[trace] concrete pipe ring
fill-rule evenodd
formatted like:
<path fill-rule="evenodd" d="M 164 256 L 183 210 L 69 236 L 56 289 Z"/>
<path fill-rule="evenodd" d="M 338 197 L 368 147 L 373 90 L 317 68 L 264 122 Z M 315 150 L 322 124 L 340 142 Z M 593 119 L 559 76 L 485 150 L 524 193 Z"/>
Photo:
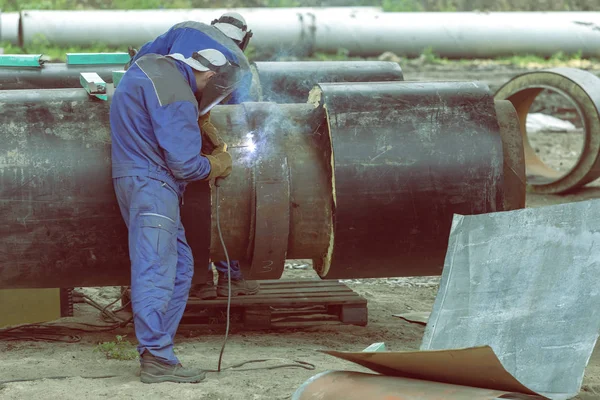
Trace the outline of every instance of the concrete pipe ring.
<path fill-rule="evenodd" d="M 495 96 L 495 100 L 508 100 L 512 103 L 518 114 L 523 142 L 527 179 L 527 191 L 535 193 L 556 194 L 572 191 L 593 181 L 600 176 L 600 79 L 591 73 L 581 70 L 569 68 L 556 68 L 535 72 L 527 73 L 517 76 L 499 89 Z M 571 168 L 565 171 L 560 171 L 545 163 L 538 155 L 531 144 L 527 131 L 526 124 L 528 114 L 532 105 L 540 93 L 545 89 L 555 92 L 565 97 L 577 112 L 581 119 L 583 130 L 583 145 L 580 155 Z"/>

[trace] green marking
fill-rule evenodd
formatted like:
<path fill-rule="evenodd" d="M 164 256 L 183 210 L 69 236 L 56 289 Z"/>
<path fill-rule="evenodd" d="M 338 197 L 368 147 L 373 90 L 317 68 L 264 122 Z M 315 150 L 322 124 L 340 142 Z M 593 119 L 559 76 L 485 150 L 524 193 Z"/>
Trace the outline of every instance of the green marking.
<path fill-rule="evenodd" d="M 128 53 L 122 52 L 117 53 L 66 53 L 66 63 L 69 65 L 89 65 L 112 64 L 126 64 L 131 58 Z"/>
<path fill-rule="evenodd" d="M 90 94 L 102 100 L 107 101 L 108 97 L 106 90 L 106 84 L 97 73 L 80 73 L 80 83 L 85 90 Z"/>
<path fill-rule="evenodd" d="M 5 67 L 36 67 L 40 68 L 44 60 L 41 60 L 42 54 L 32 55 L 16 55 L 8 54 L 6 55 L 0 55 L 0 66 Z"/>
<path fill-rule="evenodd" d="M 121 79 L 125 73 L 124 69 L 123 71 L 114 71 L 112 72 L 113 82 L 114 87 L 116 88 Z"/>

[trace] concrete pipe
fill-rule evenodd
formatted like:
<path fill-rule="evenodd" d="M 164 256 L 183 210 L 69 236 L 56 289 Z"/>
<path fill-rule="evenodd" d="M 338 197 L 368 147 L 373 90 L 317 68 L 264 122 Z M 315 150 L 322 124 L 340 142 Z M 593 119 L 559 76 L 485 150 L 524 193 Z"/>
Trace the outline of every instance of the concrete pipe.
<path fill-rule="evenodd" d="M 402 70 L 398 63 L 391 62 L 369 61 L 350 61 L 308 62 L 257 62 L 252 65 L 253 81 L 251 91 L 254 100 L 281 103 L 301 103 L 306 101 L 310 89 L 319 82 L 358 82 L 403 81 L 403 75 Z M 0 90 L 31 89 L 70 88 L 80 87 L 80 72 L 95 72 L 106 82 L 113 83 L 112 71 L 122 70 L 123 65 L 105 65 L 71 66 L 60 63 L 45 64 L 40 68 L 0 68 Z"/>
<path fill-rule="evenodd" d="M 535 72 L 525 73 L 514 78 L 499 89 L 495 95 L 496 100 L 509 100 L 515 108 L 519 118 L 522 137 L 527 175 L 527 190 L 536 193 L 556 194 L 569 192 L 587 184 L 600 177 L 600 79 L 587 71 L 569 68 L 556 68 Z M 581 155 L 572 168 L 565 172 L 561 172 L 551 167 L 539 158 L 528 139 L 526 125 L 527 116 L 531 106 L 537 97 L 545 88 L 560 93 L 569 100 L 573 107 L 579 114 L 583 123 L 584 139 L 584 145 Z"/>
<path fill-rule="evenodd" d="M 388 400 L 392 399 L 413 400 L 435 400 L 439 399 L 460 400 L 498 400 L 502 399 L 541 400 L 545 397 L 512 392 L 504 390 L 495 390 L 457 385 L 446 383 L 413 379 L 404 377 L 345 371 L 326 371 L 312 377 L 297 389 L 291 400 L 334 400 L 338 399 L 353 400 Z"/>
<path fill-rule="evenodd" d="M 223 184 L 219 201 L 224 237 L 231 258 L 241 260 L 246 276 L 253 279 L 275 279 L 281 276 L 285 259 L 311 258 L 322 279 L 431 275 L 441 273 L 453 213 L 474 214 L 506 210 L 505 191 L 503 154 L 500 127 L 498 119 L 511 113 L 499 113 L 487 86 L 477 83 L 432 83 L 388 82 L 367 84 L 355 83 L 321 84 L 311 95 L 312 103 L 298 104 L 251 103 L 215 107 L 211 118 L 229 144 L 234 160 L 234 171 Z M 84 89 L 33 90 L 0 91 L 0 110 L 7 119 L 0 127 L 0 208 L 4 217 L 0 229 L 0 288 L 73 287 L 82 286 L 129 285 L 129 264 L 126 229 L 117 207 L 111 180 L 108 103 L 88 96 Z M 219 260 L 224 256 L 216 234 L 214 213 L 216 198 L 206 182 L 188 185 L 181 213 L 197 266 L 203 271 L 210 258 Z M 195 282 L 201 282 L 207 274 L 196 274 Z"/>

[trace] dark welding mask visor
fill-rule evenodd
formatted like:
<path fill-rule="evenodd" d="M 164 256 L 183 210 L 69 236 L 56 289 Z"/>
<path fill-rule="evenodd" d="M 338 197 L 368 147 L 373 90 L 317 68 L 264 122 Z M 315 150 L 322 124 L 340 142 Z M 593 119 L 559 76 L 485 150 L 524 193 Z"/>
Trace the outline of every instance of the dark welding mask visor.
<path fill-rule="evenodd" d="M 226 65 L 220 66 L 202 91 L 199 103 L 199 115 L 203 115 L 210 111 L 214 106 L 218 104 L 230 95 L 240 84 L 243 76 L 240 66 L 232 62 L 228 62 Z"/>

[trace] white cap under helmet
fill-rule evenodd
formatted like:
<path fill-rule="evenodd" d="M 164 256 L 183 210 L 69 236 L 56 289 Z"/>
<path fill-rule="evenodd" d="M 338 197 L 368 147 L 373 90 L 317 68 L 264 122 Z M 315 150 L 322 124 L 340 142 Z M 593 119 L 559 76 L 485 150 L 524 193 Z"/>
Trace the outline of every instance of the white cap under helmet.
<path fill-rule="evenodd" d="M 173 53 L 166 56 L 183 62 L 199 72 L 212 71 L 217 72 L 219 68 L 227 64 L 228 61 L 223 53 L 215 49 L 205 49 L 194 53 L 192 57 L 186 58 L 181 53 Z"/>
<path fill-rule="evenodd" d="M 218 29 L 230 38 L 239 42 L 243 41 L 246 35 L 247 31 L 247 27 L 245 19 L 239 13 L 235 12 L 227 12 L 222 15 L 219 19 L 212 21 L 211 25 L 215 26 Z"/>

